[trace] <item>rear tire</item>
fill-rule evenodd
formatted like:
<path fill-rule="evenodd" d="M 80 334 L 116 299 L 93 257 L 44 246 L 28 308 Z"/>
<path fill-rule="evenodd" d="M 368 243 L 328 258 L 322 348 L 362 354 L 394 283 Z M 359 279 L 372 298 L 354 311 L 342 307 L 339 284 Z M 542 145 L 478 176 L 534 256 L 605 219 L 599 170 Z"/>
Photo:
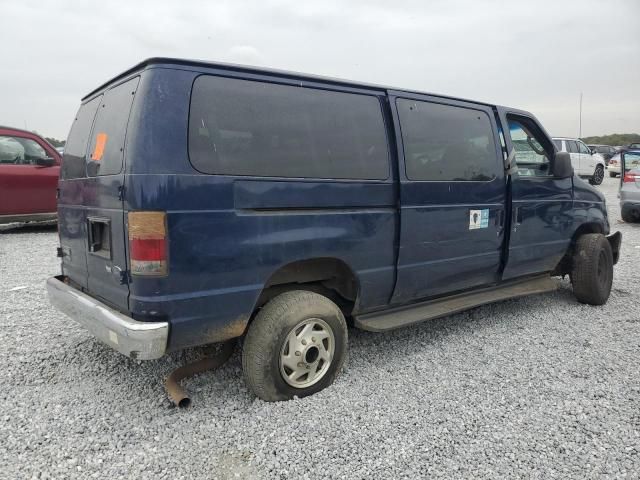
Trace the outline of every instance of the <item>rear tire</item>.
<path fill-rule="evenodd" d="M 579 302 L 594 305 L 603 305 L 609 297 L 612 285 L 613 275 L 613 256 L 610 244 L 603 234 L 585 234 L 578 238 L 573 259 L 573 266 L 571 276 L 574 294 Z"/>
<path fill-rule="evenodd" d="M 627 223 L 635 223 L 637 220 L 636 216 L 633 213 L 630 209 L 622 209 L 621 212 L 621 216 L 623 221 Z"/>
<path fill-rule="evenodd" d="M 604 177 L 604 169 L 602 165 L 597 165 L 593 175 L 589 180 L 590 185 L 598 185 L 602 184 Z"/>
<path fill-rule="evenodd" d="M 342 367 L 347 353 L 347 326 L 342 312 L 334 302 L 319 294 L 307 291 L 296 290 L 283 293 L 269 301 L 260 311 L 250 326 L 244 341 L 242 356 L 243 371 L 246 383 L 257 396 L 266 401 L 279 401 L 311 395 L 331 385 Z"/>

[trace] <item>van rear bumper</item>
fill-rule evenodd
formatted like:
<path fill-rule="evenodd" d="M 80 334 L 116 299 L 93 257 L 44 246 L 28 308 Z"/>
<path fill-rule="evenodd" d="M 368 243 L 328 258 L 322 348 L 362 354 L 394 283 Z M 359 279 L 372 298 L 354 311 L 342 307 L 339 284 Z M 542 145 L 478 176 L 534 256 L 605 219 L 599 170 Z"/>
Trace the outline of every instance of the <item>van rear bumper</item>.
<path fill-rule="evenodd" d="M 62 281 L 62 276 L 48 278 L 47 283 L 47 289 L 50 302 L 58 309 L 90 331 L 95 337 L 107 345 L 130 358 L 142 360 L 148 360 L 160 358 L 166 351 L 169 328 L 168 322 L 140 322 L 126 316 Z"/>

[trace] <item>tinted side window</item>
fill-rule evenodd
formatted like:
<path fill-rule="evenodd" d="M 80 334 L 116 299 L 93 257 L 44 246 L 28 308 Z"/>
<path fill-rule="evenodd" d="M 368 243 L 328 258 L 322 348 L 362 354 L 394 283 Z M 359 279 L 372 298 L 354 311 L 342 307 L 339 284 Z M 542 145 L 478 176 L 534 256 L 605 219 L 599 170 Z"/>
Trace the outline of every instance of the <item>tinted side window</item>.
<path fill-rule="evenodd" d="M 568 151 L 571 153 L 577 153 L 579 152 L 578 149 L 576 142 L 572 140 L 565 140 L 565 142 L 567 146 Z"/>
<path fill-rule="evenodd" d="M 107 91 L 104 95 L 96 116 L 89 152 L 87 171 L 89 176 L 116 174 L 121 172 L 123 162 L 125 137 L 129 115 L 135 92 L 139 81 L 138 76 Z"/>
<path fill-rule="evenodd" d="M 189 127 L 189 154 L 193 166 L 200 171 L 213 174 L 346 179 L 386 179 L 389 174 L 388 148 L 380 101 L 372 96 L 211 76 L 199 76 L 194 83 L 192 94 Z"/>
<path fill-rule="evenodd" d="M 558 151 L 562 151 L 562 140 L 555 140 L 554 138 L 553 142 Z"/>
<path fill-rule="evenodd" d="M 451 181 L 487 181 L 496 177 L 499 165 L 490 118 L 482 111 L 414 100 L 398 99 L 396 103 L 400 120 L 403 141 L 407 178 L 414 180 Z"/>
<path fill-rule="evenodd" d="M 73 123 L 66 143 L 62 162 L 61 173 L 61 179 L 67 179 L 85 177 L 85 156 L 92 126 L 96 111 L 102 99 L 102 95 L 80 106 Z"/>

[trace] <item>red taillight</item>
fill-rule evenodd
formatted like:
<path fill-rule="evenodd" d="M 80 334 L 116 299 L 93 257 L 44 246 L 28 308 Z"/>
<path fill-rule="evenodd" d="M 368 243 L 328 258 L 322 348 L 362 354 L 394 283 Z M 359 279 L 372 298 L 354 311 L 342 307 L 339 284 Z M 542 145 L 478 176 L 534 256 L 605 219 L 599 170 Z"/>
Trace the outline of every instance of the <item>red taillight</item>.
<path fill-rule="evenodd" d="M 634 174 L 630 173 L 625 173 L 624 177 L 623 178 L 623 182 L 635 182 L 638 177 Z"/>
<path fill-rule="evenodd" d="M 133 275 L 152 276 L 161 276 L 167 274 L 166 216 L 165 212 L 128 212 L 128 219 L 130 268 Z"/>

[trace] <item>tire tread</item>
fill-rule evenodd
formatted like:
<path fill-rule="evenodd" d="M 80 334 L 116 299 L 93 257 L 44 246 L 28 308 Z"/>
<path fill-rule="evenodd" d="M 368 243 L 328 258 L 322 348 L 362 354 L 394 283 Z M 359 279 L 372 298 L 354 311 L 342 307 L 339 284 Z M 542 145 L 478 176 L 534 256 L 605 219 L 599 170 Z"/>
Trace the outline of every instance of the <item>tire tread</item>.
<path fill-rule="evenodd" d="M 610 294 L 611 284 L 608 289 L 603 290 L 597 280 L 597 273 L 600 250 L 604 248 L 610 265 L 613 265 L 613 256 L 609 243 L 602 234 L 584 234 L 578 238 L 574 254 L 571 278 L 575 296 L 580 302 L 595 305 L 600 305 L 605 304 Z"/>

